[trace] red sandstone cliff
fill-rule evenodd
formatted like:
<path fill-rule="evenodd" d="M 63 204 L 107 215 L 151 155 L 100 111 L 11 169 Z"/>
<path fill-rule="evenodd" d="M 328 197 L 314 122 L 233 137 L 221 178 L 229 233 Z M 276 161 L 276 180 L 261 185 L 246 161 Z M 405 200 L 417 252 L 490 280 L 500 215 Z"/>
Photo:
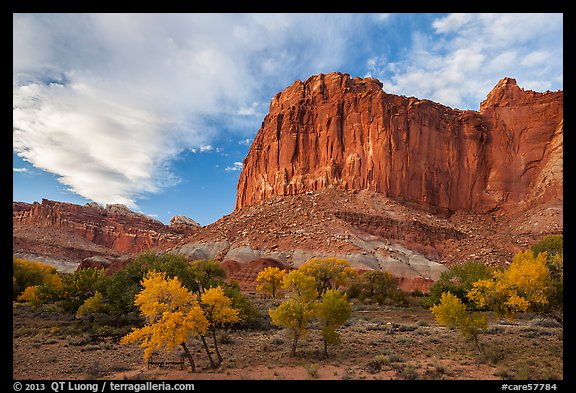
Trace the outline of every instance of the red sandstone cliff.
<path fill-rule="evenodd" d="M 479 112 L 454 109 L 429 101 L 384 93 L 380 81 L 370 78 L 350 78 L 349 74 L 331 73 L 313 76 L 304 82 L 298 81 L 273 98 L 270 108 L 244 162 L 244 166 L 239 179 L 236 209 L 260 203 L 273 196 L 294 195 L 331 187 L 347 190 L 370 190 L 420 206 L 443 211 L 518 211 L 562 196 L 563 114 L 563 92 L 536 93 L 519 88 L 514 79 L 502 79 L 481 105 Z"/>
<path fill-rule="evenodd" d="M 186 226 L 181 218 L 176 226 L 168 226 L 143 214 L 132 212 L 123 205 L 109 205 L 102 207 L 94 203 L 87 204 L 83 206 L 69 203 L 59 202 L 43 199 L 41 203 L 36 202 L 32 204 L 20 202 L 13 202 L 13 228 L 32 228 L 37 231 L 41 228 L 48 228 L 65 232 L 86 240 L 94 244 L 122 253 L 137 253 L 150 248 L 159 247 L 171 244 L 194 231 L 196 227 L 192 225 Z"/>

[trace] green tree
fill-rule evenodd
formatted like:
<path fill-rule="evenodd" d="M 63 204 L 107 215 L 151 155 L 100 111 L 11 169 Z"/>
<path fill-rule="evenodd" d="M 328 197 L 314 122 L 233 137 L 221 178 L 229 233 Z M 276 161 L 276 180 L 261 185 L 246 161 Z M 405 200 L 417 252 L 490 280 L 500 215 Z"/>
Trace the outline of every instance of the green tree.
<path fill-rule="evenodd" d="M 191 268 L 190 262 L 185 257 L 168 253 L 159 255 L 151 251 L 147 251 L 138 255 L 128 264 L 123 269 L 116 272 L 107 278 L 102 293 L 107 301 L 107 307 L 110 313 L 114 315 L 122 315 L 137 311 L 134 301 L 135 295 L 142 290 L 141 283 L 147 272 L 152 271 L 165 272 L 168 277 L 178 277 L 183 286 L 193 292 L 199 291 L 195 275 Z"/>
<path fill-rule="evenodd" d="M 474 309 L 475 305 L 467 296 L 468 292 L 472 289 L 473 283 L 480 280 L 489 279 L 493 270 L 482 262 L 476 261 L 469 261 L 459 265 L 453 265 L 448 271 L 441 273 L 440 277 L 431 287 L 426 302 L 429 306 L 439 304 L 443 293 L 449 292 L 456 296 L 470 309 Z"/>
<path fill-rule="evenodd" d="M 369 299 L 383 305 L 387 299 L 397 299 L 399 296 L 399 291 L 397 287 L 397 283 L 391 273 L 382 271 L 372 270 L 359 275 L 352 280 L 347 292 L 351 298 L 356 298 L 362 301 Z"/>
<path fill-rule="evenodd" d="M 88 315 L 100 312 L 104 309 L 104 303 L 102 294 L 98 291 L 91 297 L 87 298 L 84 302 L 78 309 L 76 313 L 76 317 L 79 318 Z"/>
<path fill-rule="evenodd" d="M 205 292 L 209 288 L 218 286 L 224 284 L 224 280 L 226 277 L 226 272 L 219 262 L 212 260 L 196 260 L 191 263 L 191 269 L 194 285 L 193 291 L 198 291 L 201 293 Z"/>
<path fill-rule="evenodd" d="M 231 307 L 239 311 L 239 321 L 235 323 L 235 325 L 245 327 L 255 323 L 257 319 L 262 317 L 260 310 L 256 306 L 250 299 L 248 296 L 242 293 L 238 284 L 235 280 L 229 283 L 225 283 L 221 286 L 226 296 L 231 299 Z"/>
<path fill-rule="evenodd" d="M 466 309 L 466 307 L 458 297 L 448 292 L 441 294 L 441 299 L 440 303 L 431 307 L 431 310 L 434 315 L 437 322 L 440 326 L 445 326 L 451 329 L 456 329 L 464 338 L 473 340 L 477 349 L 479 355 L 481 355 L 481 348 L 479 343 L 478 336 L 487 325 L 487 321 L 485 317 L 478 312 L 469 313 Z"/>
<path fill-rule="evenodd" d="M 329 289 L 322 295 L 321 300 L 315 305 L 315 315 L 318 320 L 322 334 L 324 345 L 324 356 L 328 358 L 328 344 L 336 344 L 340 341 L 337 329 L 345 323 L 350 318 L 352 310 L 352 306 L 347 300 L 347 295 L 333 289 Z"/>
<path fill-rule="evenodd" d="M 547 295 L 548 303 L 545 305 L 540 305 L 535 311 L 544 316 L 550 317 L 563 326 L 563 236 L 561 235 L 550 235 L 545 237 L 530 248 L 533 252 L 535 257 L 542 253 L 547 253 L 546 266 L 549 270 L 550 278 L 550 284 Z"/>
<path fill-rule="evenodd" d="M 545 237 L 540 241 L 530 247 L 530 248 L 536 257 L 539 253 L 547 252 L 549 256 L 553 256 L 557 254 L 563 254 L 563 235 L 559 234 L 560 235 L 550 235 Z"/>
<path fill-rule="evenodd" d="M 81 269 L 69 274 L 62 276 L 62 285 L 55 295 L 62 306 L 65 310 L 74 313 L 82 306 L 87 299 L 93 297 L 98 291 L 102 292 L 102 288 L 104 287 L 106 278 L 104 270 L 96 268 L 90 268 L 86 269 Z"/>

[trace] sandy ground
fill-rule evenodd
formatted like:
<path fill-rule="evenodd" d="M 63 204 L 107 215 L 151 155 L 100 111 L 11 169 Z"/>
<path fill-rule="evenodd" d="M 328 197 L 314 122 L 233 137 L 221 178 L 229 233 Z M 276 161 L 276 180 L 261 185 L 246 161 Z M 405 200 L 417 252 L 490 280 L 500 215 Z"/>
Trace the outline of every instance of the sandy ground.
<path fill-rule="evenodd" d="M 90 338 L 90 334 L 72 331 L 78 322 L 68 318 L 54 316 L 48 317 L 23 310 L 14 311 L 13 360 L 13 379 L 133 379 L 158 380 L 169 379 L 296 380 L 315 379 L 321 380 L 366 379 L 503 379 L 518 378 L 541 379 L 562 379 L 562 330 L 528 318 L 519 319 L 511 323 L 492 319 L 488 332 L 481 335 L 480 340 L 488 355 L 480 363 L 473 346 L 455 332 L 437 326 L 428 310 L 421 308 L 372 307 L 367 310 L 357 310 L 341 331 L 341 344 L 329 348 L 330 357 L 326 359 L 321 356 L 322 342 L 317 332 L 313 332 L 299 345 L 296 357 L 289 356 L 289 339 L 282 329 L 228 331 L 226 343 L 221 344 L 221 351 L 224 361 L 218 369 L 210 369 L 206 355 L 197 339 L 191 340 L 189 344 L 199 370 L 193 374 L 187 365 L 182 369 L 177 365 L 162 367 L 146 365 L 142 358 L 142 350 L 136 345 L 120 345 L 114 337 Z M 164 360 L 178 360 L 178 353 L 161 355 Z M 391 322 L 396 328 L 390 333 L 384 326 Z"/>

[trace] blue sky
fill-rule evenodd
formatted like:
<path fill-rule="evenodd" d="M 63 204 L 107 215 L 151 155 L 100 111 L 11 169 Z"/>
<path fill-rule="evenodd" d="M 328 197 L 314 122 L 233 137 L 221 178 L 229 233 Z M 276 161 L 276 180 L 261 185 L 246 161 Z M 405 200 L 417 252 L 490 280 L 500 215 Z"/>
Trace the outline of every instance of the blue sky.
<path fill-rule="evenodd" d="M 539 91 L 563 89 L 563 14 L 506 14 L 21 14 L 13 15 L 13 200 L 32 202 L 45 198 L 81 204 L 89 202 L 121 203 L 167 223 L 173 215 L 185 215 L 206 226 L 234 209 L 236 185 L 244 157 L 267 112 L 272 97 L 298 79 L 303 80 L 314 74 L 338 71 L 361 77 L 372 76 L 382 80 L 385 92 L 428 99 L 462 109 L 478 109 L 480 101 L 503 76 L 515 77 L 521 87 Z"/>

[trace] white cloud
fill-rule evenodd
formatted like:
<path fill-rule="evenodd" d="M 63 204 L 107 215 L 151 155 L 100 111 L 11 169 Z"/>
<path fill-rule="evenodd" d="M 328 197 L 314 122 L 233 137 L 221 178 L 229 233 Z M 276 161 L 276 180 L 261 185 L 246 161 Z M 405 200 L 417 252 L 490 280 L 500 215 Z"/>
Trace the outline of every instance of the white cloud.
<path fill-rule="evenodd" d="M 457 30 L 461 28 L 469 22 L 472 16 L 471 14 L 459 13 L 453 13 L 443 18 L 435 20 L 432 25 L 437 32 L 444 33 L 452 32 Z"/>
<path fill-rule="evenodd" d="M 250 146 L 253 140 L 248 138 L 246 139 L 244 139 L 238 142 L 238 144 L 246 146 Z"/>
<path fill-rule="evenodd" d="M 229 166 L 225 167 L 225 171 L 241 171 L 243 167 L 243 163 L 241 162 L 234 162 L 232 166 Z"/>
<path fill-rule="evenodd" d="M 344 53 L 350 30 L 354 28 L 355 15 L 290 14 L 13 14 L 13 48 L 14 152 L 34 166 L 58 175 L 61 183 L 86 198 L 102 203 L 122 203 L 135 209 L 138 198 L 179 181 L 169 170 L 171 160 L 186 149 L 199 152 L 211 151 L 213 142 L 222 131 L 217 122 L 226 119 L 226 127 L 251 136 L 258 129 L 271 96 L 297 79 L 316 73 L 337 70 L 345 58 Z"/>
<path fill-rule="evenodd" d="M 213 150 L 213 147 L 210 145 L 200 145 L 200 146 L 196 148 L 192 148 L 189 150 L 193 153 L 201 152 L 201 153 L 205 152 L 209 152 Z M 219 150 L 217 149 L 216 149 L 217 151 Z"/>
<path fill-rule="evenodd" d="M 20 173 L 25 173 L 29 172 L 28 168 L 13 168 L 13 172 Z"/>
<path fill-rule="evenodd" d="M 379 22 L 385 22 L 389 20 L 392 16 L 392 14 L 388 13 L 375 13 L 374 16 L 375 20 Z"/>
<path fill-rule="evenodd" d="M 414 32 L 410 49 L 406 58 L 391 64 L 384 64 L 377 56 L 366 66 L 372 75 L 381 78 L 386 92 L 429 99 L 463 109 L 477 109 L 480 103 L 500 79 L 506 76 L 516 78 L 521 87 L 538 89 L 547 88 L 561 89 L 563 68 L 563 46 L 562 39 L 563 23 L 562 14 L 451 14 L 434 20 L 432 24 L 433 32 L 427 35 L 419 31 Z"/>

